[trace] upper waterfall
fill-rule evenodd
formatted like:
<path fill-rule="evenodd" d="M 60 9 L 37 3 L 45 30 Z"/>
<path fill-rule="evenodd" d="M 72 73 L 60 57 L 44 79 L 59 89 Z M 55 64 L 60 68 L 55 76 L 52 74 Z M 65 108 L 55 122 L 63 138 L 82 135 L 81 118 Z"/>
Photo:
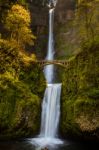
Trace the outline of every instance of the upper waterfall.
<path fill-rule="evenodd" d="M 54 8 L 50 9 L 49 10 L 49 30 L 48 45 L 48 49 L 47 53 L 46 60 L 53 60 L 54 58 L 54 52 L 55 54 L 54 48 L 54 44 L 53 31 L 54 17 Z M 46 67 L 45 65 L 44 71 L 46 79 L 48 83 L 52 83 L 53 82 L 54 72 L 54 66 L 52 65 L 47 65 Z"/>
<path fill-rule="evenodd" d="M 48 44 L 48 48 L 47 53 L 46 60 L 53 60 L 54 58 L 55 51 L 54 48 L 54 38 L 53 33 L 54 19 L 54 11 L 57 1 L 58 0 L 49 0 L 48 7 L 49 5 L 49 31 Z M 47 65 L 46 67 L 45 65 L 44 71 L 46 79 L 48 83 L 53 83 L 54 77 L 54 65 Z"/>

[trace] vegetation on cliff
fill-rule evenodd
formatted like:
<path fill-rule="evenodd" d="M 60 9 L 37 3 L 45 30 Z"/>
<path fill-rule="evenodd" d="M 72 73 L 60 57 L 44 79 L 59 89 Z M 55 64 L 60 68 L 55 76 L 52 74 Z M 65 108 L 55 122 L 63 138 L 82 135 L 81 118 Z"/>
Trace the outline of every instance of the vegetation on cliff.
<path fill-rule="evenodd" d="M 1 16 L 2 20 L 3 31 L 0 38 L 0 93 L 0 139 L 14 138 L 36 134 L 38 132 L 40 124 L 40 122 L 41 99 L 42 99 L 45 87 L 45 80 L 43 74 L 40 69 L 38 65 L 35 63 L 36 57 L 34 53 L 30 54 L 25 52 L 27 44 L 34 44 L 34 41 L 35 37 L 32 33 L 31 29 L 30 28 L 30 15 L 28 10 L 24 7 L 18 4 L 10 4 L 10 6 L 6 11 L 5 13 L 5 9 L 1 14 L 5 16 Z"/>
<path fill-rule="evenodd" d="M 70 63 L 64 73 L 62 79 L 63 86 L 62 95 L 62 105 L 61 112 L 62 110 L 61 121 L 61 129 L 64 136 L 69 135 L 67 134 L 73 135 L 77 135 L 83 137 L 83 136 L 89 138 L 99 138 L 99 100 L 98 102 L 99 96 L 99 50 L 98 52 L 99 46 L 99 42 L 96 42 L 90 45 L 90 46 L 86 44 L 84 45 L 81 52 L 70 61 Z"/>
<path fill-rule="evenodd" d="M 77 25 L 77 35 L 79 38 L 79 49 L 76 50 L 77 53 L 72 57 L 70 57 L 69 62 L 69 64 L 65 70 L 62 76 L 62 82 L 63 86 L 62 93 L 61 112 L 62 110 L 61 119 L 61 125 L 60 123 L 62 135 L 66 136 L 70 135 L 71 136 L 77 136 L 81 137 L 85 139 L 98 139 L 99 141 L 99 37 L 98 16 L 99 14 L 97 13 L 98 9 L 97 8 L 99 5 L 98 1 L 88 1 L 88 4 L 85 0 L 79 4 L 80 5 L 76 11 L 75 25 Z"/>

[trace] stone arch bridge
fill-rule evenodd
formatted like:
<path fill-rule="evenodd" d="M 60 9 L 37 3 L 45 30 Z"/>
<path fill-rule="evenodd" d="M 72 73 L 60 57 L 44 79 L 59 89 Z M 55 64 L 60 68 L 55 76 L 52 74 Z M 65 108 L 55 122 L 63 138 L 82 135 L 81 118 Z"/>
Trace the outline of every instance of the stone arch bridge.
<path fill-rule="evenodd" d="M 69 61 L 65 60 L 37 60 L 36 63 L 38 63 L 41 67 L 45 67 L 44 66 L 53 64 L 54 65 L 58 65 L 62 67 L 67 67 L 69 63 Z"/>

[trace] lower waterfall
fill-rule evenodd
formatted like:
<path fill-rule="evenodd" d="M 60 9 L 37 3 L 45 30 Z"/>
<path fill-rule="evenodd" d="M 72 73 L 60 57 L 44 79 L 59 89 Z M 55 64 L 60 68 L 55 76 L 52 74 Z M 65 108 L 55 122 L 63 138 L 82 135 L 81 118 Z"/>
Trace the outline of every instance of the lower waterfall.
<path fill-rule="evenodd" d="M 46 89 L 43 101 L 42 108 L 42 112 L 41 127 L 41 131 L 40 136 L 48 137 L 52 137 L 52 138 L 57 136 L 58 128 L 59 121 L 60 111 L 60 98 L 61 88 L 61 84 L 48 84 L 48 87 Z"/>
<path fill-rule="evenodd" d="M 47 88 L 46 88 L 43 100 L 42 106 L 42 110 L 41 125 L 41 129 L 40 134 L 37 138 L 33 138 L 30 142 L 38 147 L 39 145 L 39 147 L 52 146 L 59 144 L 63 144 L 63 140 L 62 142 L 59 138 L 58 140 L 58 129 L 60 113 L 60 102 L 61 88 L 61 84 L 57 83 L 59 84 L 48 84 Z"/>

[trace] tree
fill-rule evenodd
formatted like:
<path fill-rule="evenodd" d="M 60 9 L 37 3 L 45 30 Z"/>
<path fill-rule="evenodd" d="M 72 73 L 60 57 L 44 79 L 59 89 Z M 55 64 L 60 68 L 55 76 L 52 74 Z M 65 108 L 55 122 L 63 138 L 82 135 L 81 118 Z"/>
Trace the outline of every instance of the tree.
<path fill-rule="evenodd" d="M 8 35 L 10 36 L 7 36 L 11 39 L 12 39 L 16 40 L 18 45 L 22 48 L 24 48 L 26 44 L 33 45 L 34 43 L 34 39 L 36 38 L 32 33 L 31 29 L 30 28 L 30 21 L 31 23 L 30 15 L 29 11 L 24 8 L 24 7 L 17 4 L 15 5 L 13 5 L 10 10 L 9 10 L 4 22 L 4 25 L 9 34 Z"/>

